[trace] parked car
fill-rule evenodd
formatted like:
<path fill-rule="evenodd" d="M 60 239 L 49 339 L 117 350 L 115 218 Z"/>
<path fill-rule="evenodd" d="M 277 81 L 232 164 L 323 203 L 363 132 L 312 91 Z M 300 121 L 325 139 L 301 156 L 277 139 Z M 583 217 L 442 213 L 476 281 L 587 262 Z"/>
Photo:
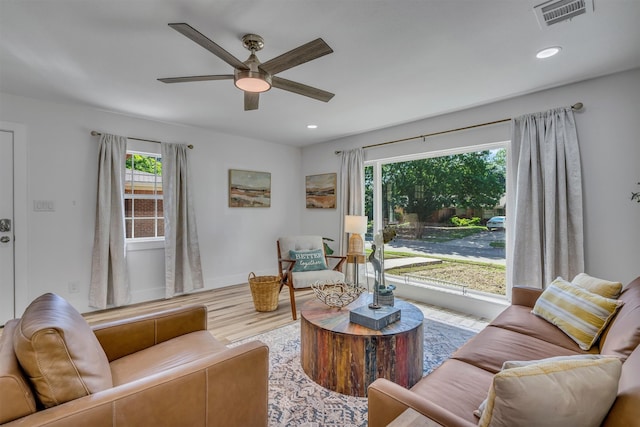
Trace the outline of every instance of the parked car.
<path fill-rule="evenodd" d="M 486 226 L 489 231 L 491 231 L 499 229 L 505 229 L 505 225 L 506 217 L 504 216 L 496 216 L 491 218 L 487 221 Z"/>

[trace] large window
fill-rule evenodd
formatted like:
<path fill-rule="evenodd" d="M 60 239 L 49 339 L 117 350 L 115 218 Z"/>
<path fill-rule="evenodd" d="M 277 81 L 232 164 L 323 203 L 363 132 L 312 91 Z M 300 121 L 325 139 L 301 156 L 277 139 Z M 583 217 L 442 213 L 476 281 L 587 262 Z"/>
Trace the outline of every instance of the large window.
<path fill-rule="evenodd" d="M 162 189 L 162 161 L 159 155 L 155 154 L 128 151 L 126 158 L 125 183 L 125 215 L 126 235 L 127 239 L 139 239 L 160 238 L 164 236 L 163 196 Z"/>
<path fill-rule="evenodd" d="M 394 160 L 367 162 L 365 169 L 365 208 L 369 221 L 369 239 L 375 230 L 391 227 L 396 230 L 396 238 L 385 246 L 386 258 L 424 256 L 424 262 L 388 271 L 389 274 L 401 276 L 407 281 L 450 289 L 464 293 L 478 292 L 504 296 L 506 292 L 505 249 L 506 173 L 506 144 L 493 144 L 451 153 L 438 153 Z M 503 217 L 501 224 L 490 221 L 493 217 Z"/>

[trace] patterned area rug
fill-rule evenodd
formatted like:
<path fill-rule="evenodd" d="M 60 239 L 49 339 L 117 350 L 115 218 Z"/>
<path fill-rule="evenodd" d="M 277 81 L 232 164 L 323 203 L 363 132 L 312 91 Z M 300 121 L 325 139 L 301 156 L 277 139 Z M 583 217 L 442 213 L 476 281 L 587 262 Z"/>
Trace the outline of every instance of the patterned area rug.
<path fill-rule="evenodd" d="M 367 399 L 345 395 L 328 390 L 313 382 L 302 370 L 299 357 L 300 335 L 300 321 L 254 337 L 237 342 L 231 345 L 257 339 L 267 344 L 270 349 L 269 412 L 269 426 L 337 427 L 367 426 Z M 424 326 L 425 341 L 424 368 L 425 375 L 432 371 L 475 334 L 475 332 L 430 319 L 425 319 Z"/>

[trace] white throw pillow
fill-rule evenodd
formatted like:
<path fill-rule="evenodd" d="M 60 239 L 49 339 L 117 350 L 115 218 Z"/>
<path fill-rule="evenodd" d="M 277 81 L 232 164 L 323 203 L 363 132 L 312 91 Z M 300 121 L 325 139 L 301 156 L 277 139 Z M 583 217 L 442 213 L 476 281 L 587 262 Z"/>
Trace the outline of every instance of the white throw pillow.
<path fill-rule="evenodd" d="M 580 273 L 574 277 L 571 283 L 579 286 L 589 291 L 605 297 L 614 299 L 618 297 L 623 287 L 622 283 L 609 281 L 591 276 L 585 273 Z"/>
<path fill-rule="evenodd" d="M 616 397 L 621 369 L 621 361 L 614 357 L 579 357 L 555 358 L 533 362 L 512 362 L 516 364 L 522 363 L 527 365 L 505 369 L 495 375 L 478 426 L 483 427 L 511 427 L 516 426 L 539 427 L 565 427 L 569 426 L 596 427 L 601 425 Z"/>

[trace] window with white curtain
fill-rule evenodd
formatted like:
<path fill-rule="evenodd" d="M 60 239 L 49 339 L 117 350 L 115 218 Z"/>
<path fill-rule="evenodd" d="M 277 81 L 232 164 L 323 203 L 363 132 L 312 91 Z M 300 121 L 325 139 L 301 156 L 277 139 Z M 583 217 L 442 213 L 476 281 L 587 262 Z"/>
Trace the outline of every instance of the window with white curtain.
<path fill-rule="evenodd" d="M 125 183 L 124 200 L 125 214 L 126 238 L 134 240 L 162 240 L 164 235 L 163 191 L 162 184 L 162 160 L 159 154 L 134 151 L 128 151 L 126 156 Z"/>

